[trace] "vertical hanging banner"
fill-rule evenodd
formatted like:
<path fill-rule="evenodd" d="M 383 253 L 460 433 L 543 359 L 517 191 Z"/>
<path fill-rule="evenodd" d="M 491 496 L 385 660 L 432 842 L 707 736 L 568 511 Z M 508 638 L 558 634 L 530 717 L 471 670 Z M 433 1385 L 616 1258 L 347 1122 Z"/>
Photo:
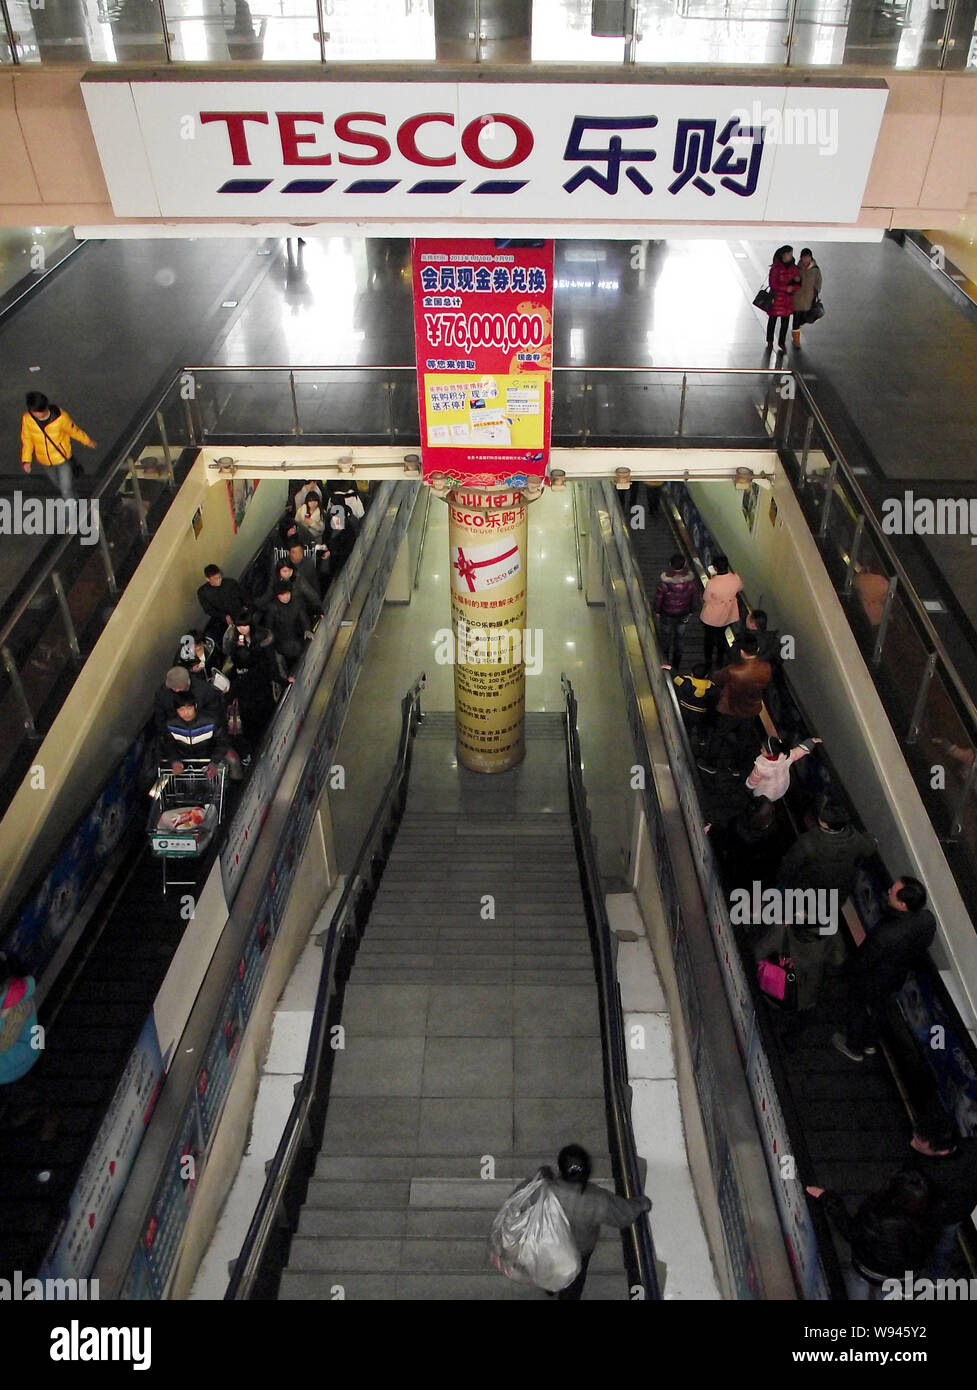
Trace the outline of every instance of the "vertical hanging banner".
<path fill-rule="evenodd" d="M 486 240 L 421 240 L 412 241 L 412 276 L 423 473 L 426 480 L 434 473 L 445 473 L 450 485 L 522 487 L 530 476 L 545 477 L 549 460 L 551 415 L 553 242 L 524 246 Z"/>

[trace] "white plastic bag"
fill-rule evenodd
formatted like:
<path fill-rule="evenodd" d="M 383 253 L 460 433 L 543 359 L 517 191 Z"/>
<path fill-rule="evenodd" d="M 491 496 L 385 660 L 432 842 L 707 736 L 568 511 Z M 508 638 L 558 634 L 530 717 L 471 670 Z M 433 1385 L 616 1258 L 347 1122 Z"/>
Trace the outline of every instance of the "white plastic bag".
<path fill-rule="evenodd" d="M 540 1172 L 508 1196 L 494 1219 L 489 1236 L 490 1261 L 500 1273 L 519 1282 L 528 1282 L 552 1293 L 567 1287 L 580 1274 L 581 1262 L 566 1215 L 550 1183 Z"/>

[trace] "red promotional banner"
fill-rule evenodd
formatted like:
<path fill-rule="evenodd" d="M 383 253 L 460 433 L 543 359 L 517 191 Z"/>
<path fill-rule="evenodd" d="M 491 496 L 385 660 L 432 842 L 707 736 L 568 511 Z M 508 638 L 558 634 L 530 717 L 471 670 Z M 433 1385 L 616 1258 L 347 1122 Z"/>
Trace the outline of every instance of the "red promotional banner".
<path fill-rule="evenodd" d="M 446 474 L 452 485 L 524 487 L 529 476 L 543 477 L 548 469 L 551 421 L 553 242 L 530 247 L 483 240 L 421 240 L 412 241 L 412 276 L 423 473 L 426 479 L 437 472 Z"/>

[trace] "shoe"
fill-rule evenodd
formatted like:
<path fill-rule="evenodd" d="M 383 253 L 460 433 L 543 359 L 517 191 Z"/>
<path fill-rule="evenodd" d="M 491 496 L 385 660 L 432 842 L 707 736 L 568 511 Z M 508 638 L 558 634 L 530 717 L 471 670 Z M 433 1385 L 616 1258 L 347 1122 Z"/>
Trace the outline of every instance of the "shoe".
<path fill-rule="evenodd" d="M 845 1036 L 841 1033 L 834 1033 L 832 1036 L 832 1043 L 837 1050 L 851 1060 L 856 1062 L 860 1062 L 864 1060 L 864 1053 L 851 1048 L 847 1043 Z"/>
<path fill-rule="evenodd" d="M 703 761 L 697 761 L 697 767 L 704 772 L 711 775 L 715 775 L 717 771 L 716 767 Z"/>
<path fill-rule="evenodd" d="M 779 343 L 777 349 L 778 354 L 784 354 L 786 351 L 786 342 L 782 343 Z"/>
<path fill-rule="evenodd" d="M 800 349 L 801 345 L 801 335 L 799 330 L 794 330 L 792 333 L 792 340 L 794 348 Z"/>
<path fill-rule="evenodd" d="M 877 1052 L 876 1046 L 872 1045 L 866 1045 L 863 1050 L 864 1055 L 869 1056 L 874 1056 Z"/>

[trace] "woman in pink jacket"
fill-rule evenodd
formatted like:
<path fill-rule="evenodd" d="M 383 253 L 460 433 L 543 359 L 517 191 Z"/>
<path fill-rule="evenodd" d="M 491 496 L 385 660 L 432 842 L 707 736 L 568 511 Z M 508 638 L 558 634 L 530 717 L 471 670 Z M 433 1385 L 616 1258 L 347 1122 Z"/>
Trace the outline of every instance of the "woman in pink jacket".
<path fill-rule="evenodd" d="M 730 571 L 727 556 L 717 554 L 711 567 L 712 575 L 704 589 L 699 617 L 703 627 L 703 649 L 705 665 L 711 670 L 720 663 L 724 652 L 723 634 L 726 626 L 739 620 L 739 610 L 737 596 L 742 589 L 742 580 L 736 572 Z"/>
<path fill-rule="evenodd" d="M 787 746 L 774 736 L 764 739 L 763 747 L 746 782 L 756 798 L 765 798 L 772 803 L 785 795 L 790 783 L 790 768 L 794 762 L 808 755 L 816 745 L 823 741 L 819 738 L 809 738 L 788 751 Z"/>
<path fill-rule="evenodd" d="M 779 319 L 778 350 L 783 353 L 786 349 L 786 337 L 793 308 L 793 295 L 802 284 L 802 277 L 794 260 L 792 247 L 784 245 L 775 252 L 768 276 L 769 287 L 775 296 L 769 312 L 766 338 L 768 350 L 772 350 L 775 325 Z"/>

